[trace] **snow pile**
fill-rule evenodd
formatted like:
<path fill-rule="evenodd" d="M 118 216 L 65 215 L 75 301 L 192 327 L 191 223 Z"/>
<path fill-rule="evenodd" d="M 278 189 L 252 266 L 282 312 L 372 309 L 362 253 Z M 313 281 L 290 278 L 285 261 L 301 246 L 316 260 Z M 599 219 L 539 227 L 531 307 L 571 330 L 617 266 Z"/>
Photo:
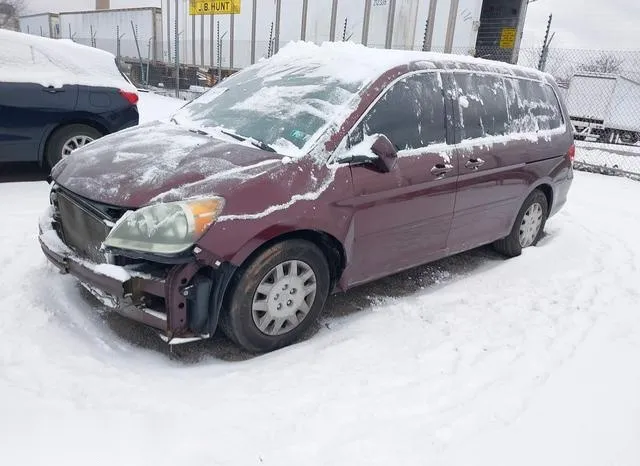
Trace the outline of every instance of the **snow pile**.
<path fill-rule="evenodd" d="M 22 82 L 39 84 L 45 87 L 51 86 L 58 88 L 64 85 L 79 85 L 112 87 L 133 92 L 137 90 L 121 74 L 116 65 L 114 55 L 104 51 L 78 44 L 66 39 L 57 40 L 0 29 L 0 81 L 7 82 Z"/>
<path fill-rule="evenodd" d="M 187 103 L 185 101 L 178 99 L 155 94 L 150 92 L 140 92 L 139 96 L 139 100 L 137 105 L 140 117 L 140 124 L 142 124 L 154 121 L 168 121 L 173 114 L 179 109 Z"/>

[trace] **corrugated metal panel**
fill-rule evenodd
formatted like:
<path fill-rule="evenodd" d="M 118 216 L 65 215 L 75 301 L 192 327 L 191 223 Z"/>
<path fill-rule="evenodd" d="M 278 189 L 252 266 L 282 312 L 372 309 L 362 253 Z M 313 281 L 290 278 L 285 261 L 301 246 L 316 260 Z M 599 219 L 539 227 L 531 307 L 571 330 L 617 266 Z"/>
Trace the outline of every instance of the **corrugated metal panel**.
<path fill-rule="evenodd" d="M 638 120 L 638 102 L 640 102 L 640 83 L 621 77 L 616 80 L 615 88 L 612 95 L 607 118 L 604 124 L 609 128 L 636 131 L 640 131 L 640 120 Z"/>
<path fill-rule="evenodd" d="M 616 78 L 613 76 L 600 76 L 574 75 L 570 82 L 567 97 L 567 106 L 571 117 L 584 118 L 604 121 L 607 117 L 609 105 L 616 83 Z"/>

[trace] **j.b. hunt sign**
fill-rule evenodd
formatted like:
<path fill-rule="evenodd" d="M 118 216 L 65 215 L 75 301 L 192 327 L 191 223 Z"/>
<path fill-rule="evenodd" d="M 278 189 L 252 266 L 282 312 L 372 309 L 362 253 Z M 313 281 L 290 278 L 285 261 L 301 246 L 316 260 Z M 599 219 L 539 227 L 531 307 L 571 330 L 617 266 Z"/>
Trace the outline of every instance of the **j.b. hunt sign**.
<path fill-rule="evenodd" d="M 240 14 L 241 10 L 241 0 L 190 0 L 189 5 L 189 15 L 211 15 L 234 14 Z"/>

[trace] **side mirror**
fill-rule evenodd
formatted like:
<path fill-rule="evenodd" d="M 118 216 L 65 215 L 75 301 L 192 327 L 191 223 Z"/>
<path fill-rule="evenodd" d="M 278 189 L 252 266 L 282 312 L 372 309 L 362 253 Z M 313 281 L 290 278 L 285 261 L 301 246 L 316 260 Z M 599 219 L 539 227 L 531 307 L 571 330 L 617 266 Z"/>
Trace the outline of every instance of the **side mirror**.
<path fill-rule="evenodd" d="M 386 173 L 392 171 L 395 167 L 397 163 L 397 151 L 394 145 L 386 136 L 381 134 L 377 136 L 375 141 L 370 150 L 378 157 L 378 163 L 375 164 L 382 172 Z"/>
<path fill-rule="evenodd" d="M 394 169 L 397 162 L 397 152 L 391 141 L 384 135 L 377 135 L 366 137 L 364 141 L 351 148 L 349 152 L 337 160 L 339 162 L 354 164 L 365 164 L 372 165 L 379 171 L 383 173 L 387 173 Z M 373 139 L 373 145 L 369 145 Z M 368 152 L 368 155 L 364 155 Z"/>

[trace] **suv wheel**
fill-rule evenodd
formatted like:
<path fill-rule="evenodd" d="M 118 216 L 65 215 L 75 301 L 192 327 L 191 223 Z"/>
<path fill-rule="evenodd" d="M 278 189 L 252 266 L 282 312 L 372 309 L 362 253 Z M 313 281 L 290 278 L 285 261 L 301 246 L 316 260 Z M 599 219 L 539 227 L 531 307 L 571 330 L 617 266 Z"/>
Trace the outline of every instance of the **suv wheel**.
<path fill-rule="evenodd" d="M 231 292 L 226 301 L 220 324 L 221 328 L 230 339 L 243 348 L 251 352 L 267 352 L 293 343 L 317 320 L 324 306 L 330 288 L 330 275 L 327 260 L 321 250 L 312 243 L 302 240 L 289 240 L 274 245 L 262 252 L 247 265 L 240 269 Z"/>
<path fill-rule="evenodd" d="M 548 214 L 548 202 L 546 196 L 539 190 L 534 190 L 527 198 L 523 204 L 519 212 L 511 232 L 507 237 L 497 241 L 494 244 L 495 249 L 509 257 L 515 257 L 520 255 L 523 249 L 531 246 L 535 246 L 543 235 L 544 228 Z"/>
<path fill-rule="evenodd" d="M 83 146 L 103 136 L 99 131 L 92 127 L 81 124 L 74 124 L 57 129 L 50 138 L 45 149 L 45 160 L 51 169 L 63 158 L 69 155 L 74 151 Z"/>

